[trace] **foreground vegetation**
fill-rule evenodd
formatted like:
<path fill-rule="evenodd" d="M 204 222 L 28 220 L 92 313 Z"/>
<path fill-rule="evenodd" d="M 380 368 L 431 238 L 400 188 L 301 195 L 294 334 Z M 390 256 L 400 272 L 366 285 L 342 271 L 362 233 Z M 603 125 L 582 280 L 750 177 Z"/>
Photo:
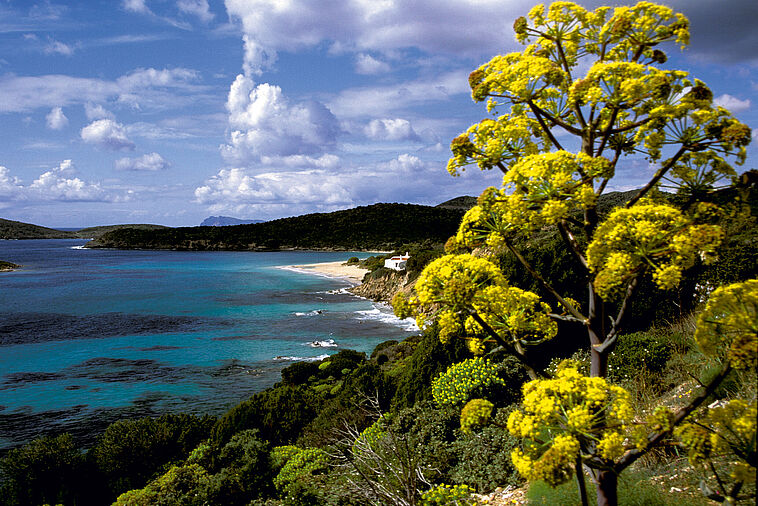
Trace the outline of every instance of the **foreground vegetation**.
<path fill-rule="evenodd" d="M 297 363 L 282 371 L 282 382 L 235 407 L 217 420 L 190 418 L 129 421 L 114 424 L 86 454 L 76 450 L 66 435 L 36 441 L 7 455 L 2 462 L 5 501 L 12 504 L 58 501 L 85 504 L 94 499 L 76 485 L 76 477 L 87 476 L 105 485 L 98 499 L 124 504 L 271 504 L 300 505 L 395 504 L 475 504 L 475 493 L 528 481 L 530 501 L 537 504 L 691 504 L 755 502 L 756 446 L 756 365 L 758 361 L 758 260 L 755 188 L 726 162 L 742 163 L 751 130 L 713 103 L 711 90 L 682 72 L 659 70 L 667 58 L 656 46 L 670 40 L 686 45 L 689 35 L 687 19 L 665 7 L 643 2 L 631 8 L 587 10 L 566 1 L 538 7 L 514 24 L 518 40 L 529 44 L 523 52 L 499 56 L 470 75 L 473 98 L 509 112 L 477 124 L 453 141 L 449 170 L 454 173 L 471 164 L 504 172 L 504 188 L 487 188 L 440 255 L 432 251 L 415 285 L 415 294 L 393 300 L 398 315 L 414 314 L 424 334 L 401 343 L 383 342 L 369 357 L 345 350 L 319 363 Z M 613 177 L 620 158 L 641 152 L 658 170 L 646 185 L 605 213 L 599 199 Z M 555 129 L 576 137 L 579 153 L 566 152 Z M 685 479 L 675 487 L 655 478 L 662 474 Z M 193 235 L 167 236 L 190 248 Z M 225 247 L 260 246 L 249 242 L 224 242 Z M 589 69 L 581 80 L 571 73 Z M 664 182 L 673 193 L 661 194 Z"/>

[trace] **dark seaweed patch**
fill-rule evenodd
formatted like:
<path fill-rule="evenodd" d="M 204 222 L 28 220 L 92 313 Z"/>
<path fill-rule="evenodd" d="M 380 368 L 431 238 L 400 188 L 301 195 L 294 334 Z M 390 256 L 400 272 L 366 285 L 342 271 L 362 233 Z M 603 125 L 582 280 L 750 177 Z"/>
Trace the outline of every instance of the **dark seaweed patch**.
<path fill-rule="evenodd" d="M 7 313 L 0 324 L 0 346 L 18 344 L 81 339 L 104 338 L 129 335 L 141 335 L 197 331 L 232 325 L 232 321 L 219 318 L 211 318 L 187 316 L 130 314 L 114 312 L 80 316 L 50 313 Z"/>

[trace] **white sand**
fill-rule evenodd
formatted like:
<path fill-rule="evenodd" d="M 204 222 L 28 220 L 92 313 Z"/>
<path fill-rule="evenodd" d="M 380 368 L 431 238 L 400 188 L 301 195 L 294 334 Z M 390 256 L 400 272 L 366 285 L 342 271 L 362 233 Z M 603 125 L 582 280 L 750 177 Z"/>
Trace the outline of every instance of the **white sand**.
<path fill-rule="evenodd" d="M 360 284 L 365 274 L 370 271 L 354 265 L 346 265 L 341 261 L 329 262 L 320 263 L 286 266 L 280 267 L 282 268 L 312 274 L 336 278 L 345 279 L 356 284 Z"/>

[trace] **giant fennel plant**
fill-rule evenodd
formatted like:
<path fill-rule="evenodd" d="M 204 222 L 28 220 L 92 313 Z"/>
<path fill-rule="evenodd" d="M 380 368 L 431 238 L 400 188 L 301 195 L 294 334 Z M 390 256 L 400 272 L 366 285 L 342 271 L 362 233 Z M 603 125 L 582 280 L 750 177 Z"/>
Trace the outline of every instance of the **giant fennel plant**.
<path fill-rule="evenodd" d="M 720 435 L 732 430 L 726 417 L 711 411 L 698 417 L 698 408 L 732 369 L 756 370 L 756 280 L 718 290 L 701 320 L 696 338 L 703 351 L 721 362 L 717 375 L 677 411 L 660 408 L 644 421 L 634 414 L 627 391 L 606 381 L 609 360 L 640 281 L 647 276 L 659 290 L 677 288 L 684 270 L 699 262 L 712 262 L 725 235 L 715 219 L 726 211 L 709 202 L 710 193 L 733 182 L 738 176 L 731 164 L 743 164 L 752 131 L 717 104 L 706 84 L 683 71 L 662 69 L 668 57 L 660 47 L 689 44 L 689 22 L 667 7 L 643 1 L 631 7 L 586 9 L 571 2 L 556 2 L 549 6 L 538 5 L 513 24 L 517 40 L 526 46 L 522 51 L 496 56 L 469 75 L 473 100 L 484 103 L 491 116 L 472 126 L 452 141 L 448 171 L 455 176 L 470 166 L 503 172 L 503 186 L 487 188 L 463 219 L 456 235 L 446 244 L 447 255 L 431 263 L 416 282 L 416 297 L 397 297 L 393 303 L 399 316 L 415 315 L 421 327 L 437 322 L 441 340 L 463 337 L 477 356 L 497 348 L 510 352 L 525 365 L 532 380 L 524 386 L 522 408 L 510 416 L 507 429 L 524 440 L 522 447 L 511 455 L 515 465 L 528 480 L 543 479 L 554 485 L 590 471 L 600 505 L 617 504 L 617 475 L 676 430 L 697 463 L 718 449 L 731 448 L 740 460 L 734 483 L 755 471 L 755 424 L 741 423 L 739 441 L 727 441 Z M 517 240 L 548 229 L 557 230 L 574 259 L 576 279 L 588 279 L 586 299 L 580 302 L 563 295 L 524 255 Z M 591 356 L 590 377 L 583 376 L 572 363 L 562 364 L 554 378 L 543 378 L 529 356 L 529 347 L 555 337 L 560 319 L 577 323 L 585 327 Z M 656 169 L 632 199 L 601 220 L 596 203 L 623 164 L 632 158 Z M 437 381 L 435 397 L 451 400 L 479 381 L 490 368 L 482 362 L 464 365 Z M 539 284 L 549 300 L 511 285 L 497 265 L 496 254 L 509 251 Z M 488 401 L 477 401 L 463 409 L 462 424 L 466 430 L 482 423 L 493 410 Z M 721 408 L 755 414 L 755 400 Z M 660 191 L 678 193 L 677 206 Z M 465 379 L 466 370 L 480 375 L 477 380 Z M 582 500 L 587 500 L 581 479 Z"/>

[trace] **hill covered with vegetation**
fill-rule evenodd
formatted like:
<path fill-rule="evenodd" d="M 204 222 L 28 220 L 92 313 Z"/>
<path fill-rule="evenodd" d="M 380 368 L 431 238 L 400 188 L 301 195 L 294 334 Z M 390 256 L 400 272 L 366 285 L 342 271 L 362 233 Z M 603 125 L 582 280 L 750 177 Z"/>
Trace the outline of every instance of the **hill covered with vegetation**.
<path fill-rule="evenodd" d="M 10 220 L 0 218 L 0 239 L 72 239 L 77 238 L 76 232 L 63 231 L 26 223 Z"/>
<path fill-rule="evenodd" d="M 143 230 L 152 230 L 169 228 L 161 225 L 143 224 L 126 224 L 112 225 L 89 227 L 74 231 L 54 229 L 32 224 L 0 218 L 0 239 L 22 240 L 27 239 L 91 239 L 99 237 L 104 234 L 116 230 L 125 228 Z"/>
<path fill-rule="evenodd" d="M 90 243 L 88 248 L 205 250 L 267 250 L 290 249 L 379 250 L 390 250 L 403 244 L 430 240 L 442 243 L 455 231 L 463 214 L 462 210 L 449 209 L 409 204 L 377 204 L 328 213 L 317 213 L 254 224 L 220 227 L 190 227 L 150 230 L 122 229 L 106 233 Z"/>

